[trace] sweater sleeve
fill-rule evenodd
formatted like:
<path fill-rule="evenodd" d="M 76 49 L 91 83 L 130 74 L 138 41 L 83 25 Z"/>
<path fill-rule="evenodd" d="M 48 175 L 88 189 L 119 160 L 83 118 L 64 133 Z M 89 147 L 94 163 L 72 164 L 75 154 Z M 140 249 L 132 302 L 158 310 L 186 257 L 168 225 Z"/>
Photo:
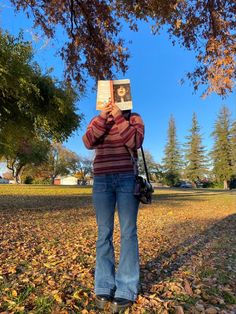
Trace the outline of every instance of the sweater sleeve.
<path fill-rule="evenodd" d="M 130 120 L 128 121 L 119 113 L 117 113 L 114 117 L 115 124 L 116 124 L 120 135 L 123 140 L 123 142 L 128 148 L 133 149 L 137 149 L 141 147 L 144 137 L 144 124 L 140 115 L 139 115 L 135 113 L 131 114 Z"/>
<path fill-rule="evenodd" d="M 85 133 L 82 138 L 85 146 L 89 149 L 93 149 L 96 147 L 96 143 L 104 134 L 106 130 L 106 119 L 102 118 L 99 114 L 99 116 L 94 117 L 89 124 Z"/>

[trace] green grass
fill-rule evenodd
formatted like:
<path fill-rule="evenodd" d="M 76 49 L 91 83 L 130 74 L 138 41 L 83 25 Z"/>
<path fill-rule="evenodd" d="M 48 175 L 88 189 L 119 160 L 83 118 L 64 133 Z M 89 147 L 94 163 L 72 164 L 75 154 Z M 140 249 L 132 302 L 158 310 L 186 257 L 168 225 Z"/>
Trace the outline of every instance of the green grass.
<path fill-rule="evenodd" d="M 186 294 L 176 294 L 175 297 L 176 300 L 181 302 L 191 304 L 191 305 L 196 304 L 197 300 L 197 298 L 190 296 Z"/>
<path fill-rule="evenodd" d="M 215 270 L 210 268 L 206 268 L 202 269 L 199 275 L 201 279 L 202 279 L 206 278 L 211 277 L 215 274 Z"/>
<path fill-rule="evenodd" d="M 35 304 L 36 305 L 34 309 L 33 313 L 38 314 L 50 314 L 51 312 L 52 307 L 54 303 L 54 299 L 51 297 L 41 296 L 37 298 Z"/>
<path fill-rule="evenodd" d="M 219 283 L 224 285 L 228 283 L 230 278 L 229 279 L 229 275 L 224 272 L 219 271 L 217 275 Z"/>
<path fill-rule="evenodd" d="M 236 304 L 236 297 L 230 293 L 226 291 L 223 291 L 223 297 L 226 303 L 231 304 Z"/>
<path fill-rule="evenodd" d="M 78 186 L 71 186 L 49 185 L 9 185 L 3 184 L 5 185 L 0 185 L 0 195 L 11 195 L 28 196 L 35 195 L 33 196 L 40 195 L 45 195 L 49 196 L 50 195 L 54 196 L 61 195 L 91 195 L 92 191 L 92 190 L 91 186 L 86 186 L 82 187 Z"/>

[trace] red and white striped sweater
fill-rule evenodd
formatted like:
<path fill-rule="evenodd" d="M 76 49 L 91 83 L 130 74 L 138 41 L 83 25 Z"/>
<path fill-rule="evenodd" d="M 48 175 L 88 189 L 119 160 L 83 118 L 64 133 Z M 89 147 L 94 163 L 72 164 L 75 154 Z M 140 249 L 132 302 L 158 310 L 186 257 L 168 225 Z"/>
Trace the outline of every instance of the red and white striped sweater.
<path fill-rule="evenodd" d="M 129 121 L 124 118 L 122 114 L 118 113 L 113 117 L 109 116 L 107 120 L 99 115 L 93 118 L 89 124 L 86 132 L 83 137 L 83 142 L 88 149 L 95 149 L 94 170 L 95 175 L 111 173 L 128 172 L 133 171 L 133 165 L 130 154 L 127 150 L 128 147 L 133 150 L 135 156 L 137 156 L 137 149 L 141 147 L 144 136 L 144 125 L 142 119 L 138 114 L 134 113 L 131 114 Z"/>

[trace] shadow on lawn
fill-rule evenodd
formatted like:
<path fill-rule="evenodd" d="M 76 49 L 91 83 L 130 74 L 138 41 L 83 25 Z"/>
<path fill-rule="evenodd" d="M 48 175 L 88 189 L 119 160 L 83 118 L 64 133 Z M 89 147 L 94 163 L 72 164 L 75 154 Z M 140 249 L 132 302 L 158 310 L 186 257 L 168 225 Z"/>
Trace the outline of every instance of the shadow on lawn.
<path fill-rule="evenodd" d="M 20 210 L 42 211 L 68 209 L 78 209 L 82 208 L 84 209 L 92 207 L 92 200 L 91 195 L 54 195 L 50 196 L 46 195 L 3 195 L 0 199 L 0 211 L 12 210 L 16 210 L 22 209 Z"/>
<path fill-rule="evenodd" d="M 142 282 L 145 286 L 148 291 L 147 292 L 151 289 L 152 285 L 156 284 L 163 280 L 167 279 L 167 277 L 170 277 L 177 271 L 185 264 L 191 262 L 191 259 L 207 246 L 206 245 L 212 241 L 219 239 L 223 239 L 227 231 L 227 235 L 234 236 L 236 228 L 236 214 L 232 214 L 218 222 L 213 224 L 210 228 L 198 234 L 193 236 L 186 240 L 175 246 L 169 250 L 162 253 L 141 267 L 141 274 Z M 144 275 L 144 271 L 153 274 L 154 279 L 150 280 Z M 177 224 L 176 229 L 182 227 Z M 153 242 L 152 245 L 156 245 Z"/>
<path fill-rule="evenodd" d="M 176 193 L 172 191 L 168 193 L 167 189 L 166 188 L 166 193 L 159 193 L 158 195 L 158 191 L 157 189 L 157 193 L 153 194 L 152 198 L 153 202 L 153 204 L 164 201 L 173 201 L 173 203 L 168 203 L 168 206 L 176 206 L 174 207 L 181 205 L 182 207 L 181 203 L 186 201 L 197 202 L 201 201 L 202 202 L 208 201 L 208 200 L 217 196 L 229 195 L 236 196 L 236 191 L 209 191 L 209 192 L 202 190 L 203 191 L 196 190 L 181 191 L 181 193 L 176 192 Z M 146 207 L 148 205 L 143 205 L 142 208 Z"/>
<path fill-rule="evenodd" d="M 87 194 L 81 195 L 82 194 L 74 195 L 29 195 L 0 195 L 0 211 L 5 210 L 16 210 L 20 209 L 25 210 L 45 211 L 50 210 L 71 209 L 90 208 L 92 207 L 92 197 L 90 194 L 86 195 Z M 173 206 L 178 206 L 178 202 L 187 201 L 199 201 L 200 196 L 195 197 L 197 198 L 192 197 L 197 195 L 193 193 L 183 193 L 179 194 L 175 193 L 171 194 L 165 193 L 167 194 L 157 194 L 153 195 L 153 204 L 155 207 L 155 203 L 161 201 L 173 201 Z"/>

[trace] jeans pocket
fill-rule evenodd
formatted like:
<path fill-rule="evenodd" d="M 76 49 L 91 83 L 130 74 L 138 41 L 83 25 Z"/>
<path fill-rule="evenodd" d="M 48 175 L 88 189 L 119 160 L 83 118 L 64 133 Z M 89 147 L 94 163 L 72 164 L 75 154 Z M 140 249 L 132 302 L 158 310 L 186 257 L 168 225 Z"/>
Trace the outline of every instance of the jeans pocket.
<path fill-rule="evenodd" d="M 93 186 L 93 191 L 96 192 L 105 192 L 107 188 L 107 184 L 106 183 L 96 182 L 95 182 Z"/>

